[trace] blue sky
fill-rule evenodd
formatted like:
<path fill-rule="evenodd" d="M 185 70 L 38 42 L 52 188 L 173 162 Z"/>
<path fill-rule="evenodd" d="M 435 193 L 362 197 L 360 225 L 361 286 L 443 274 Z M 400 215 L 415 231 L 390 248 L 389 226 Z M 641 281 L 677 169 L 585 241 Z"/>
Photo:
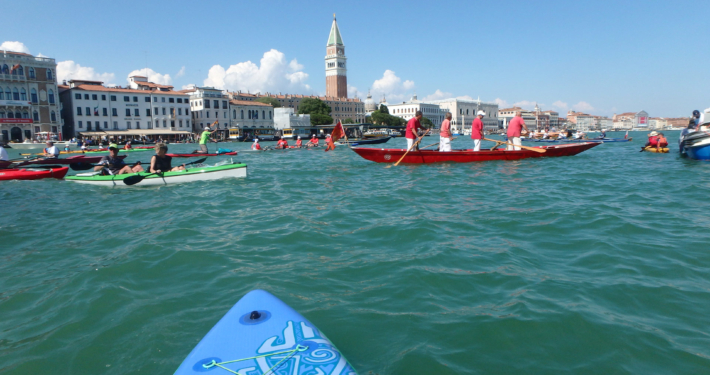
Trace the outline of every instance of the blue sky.
<path fill-rule="evenodd" d="M 149 67 L 152 80 L 173 84 L 178 89 L 188 84 L 209 85 L 235 90 L 320 94 L 325 93 L 324 64 L 325 46 L 334 12 L 347 49 L 349 93 L 364 97 L 370 88 L 377 99 L 384 94 L 390 102 L 407 100 L 415 91 L 420 99 L 460 96 L 531 108 L 536 101 L 544 108 L 564 112 L 571 108 L 602 115 L 646 109 L 652 117 L 686 117 L 695 109 L 710 108 L 710 96 L 706 87 L 710 82 L 710 25 L 704 21 L 710 14 L 710 2 L 702 1 L 502 1 L 496 2 L 456 1 L 440 2 L 396 1 L 392 2 L 170 1 L 29 1 L 4 3 L 4 20 L 0 42 L 18 42 L 31 53 L 54 57 L 60 65 L 58 73 L 63 77 L 102 80 L 124 86 L 129 72 Z"/>

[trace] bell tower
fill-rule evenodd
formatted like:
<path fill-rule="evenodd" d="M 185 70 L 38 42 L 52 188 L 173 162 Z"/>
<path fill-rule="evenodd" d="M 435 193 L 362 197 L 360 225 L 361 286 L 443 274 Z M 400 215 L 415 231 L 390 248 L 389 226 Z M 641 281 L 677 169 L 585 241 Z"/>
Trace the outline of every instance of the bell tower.
<path fill-rule="evenodd" d="M 326 49 L 325 63 L 326 83 L 326 96 L 342 98 L 347 98 L 346 56 L 344 52 L 344 46 L 334 13 L 334 17 L 330 32 Z"/>

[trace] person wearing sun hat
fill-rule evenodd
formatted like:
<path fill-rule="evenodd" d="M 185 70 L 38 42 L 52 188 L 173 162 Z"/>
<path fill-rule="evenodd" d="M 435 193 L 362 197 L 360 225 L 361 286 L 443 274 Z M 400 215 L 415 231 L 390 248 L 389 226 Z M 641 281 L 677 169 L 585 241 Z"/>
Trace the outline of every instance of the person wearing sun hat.
<path fill-rule="evenodd" d="M 109 144 L 109 155 L 103 156 L 98 165 L 94 167 L 94 171 L 104 171 L 106 174 L 115 175 L 140 172 L 145 170 L 141 165 L 137 164 L 133 167 L 128 166 L 124 161 L 124 160 L 118 157 L 119 147 L 115 144 Z"/>
<path fill-rule="evenodd" d="M 482 120 L 485 115 L 485 111 L 479 110 L 476 117 L 473 121 L 472 124 L 471 137 L 474 144 L 473 151 L 480 151 L 481 141 L 484 136 L 484 125 Z"/>
<path fill-rule="evenodd" d="M 646 147 L 652 147 L 657 148 L 658 146 L 658 133 L 655 131 L 653 131 L 648 134 L 648 142 L 644 145 L 644 149 Z"/>

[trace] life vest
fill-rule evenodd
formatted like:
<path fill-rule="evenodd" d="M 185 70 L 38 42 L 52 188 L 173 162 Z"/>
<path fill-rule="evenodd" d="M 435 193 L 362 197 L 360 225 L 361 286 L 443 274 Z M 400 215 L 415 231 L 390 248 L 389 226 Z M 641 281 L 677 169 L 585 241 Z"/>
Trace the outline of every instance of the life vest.
<path fill-rule="evenodd" d="M 657 147 L 658 145 L 658 137 L 656 136 L 652 136 L 648 138 L 648 142 L 649 146 Z"/>
<path fill-rule="evenodd" d="M 658 147 L 664 148 L 668 146 L 667 138 L 659 136 L 657 139 L 657 143 Z"/>
<path fill-rule="evenodd" d="M 256 143 L 252 146 L 253 151 L 254 150 L 261 150 L 261 148 L 260 144 Z"/>
<path fill-rule="evenodd" d="M 302 146 L 302 142 L 299 138 L 299 140 L 297 140 L 296 145 L 297 147 L 301 147 Z"/>

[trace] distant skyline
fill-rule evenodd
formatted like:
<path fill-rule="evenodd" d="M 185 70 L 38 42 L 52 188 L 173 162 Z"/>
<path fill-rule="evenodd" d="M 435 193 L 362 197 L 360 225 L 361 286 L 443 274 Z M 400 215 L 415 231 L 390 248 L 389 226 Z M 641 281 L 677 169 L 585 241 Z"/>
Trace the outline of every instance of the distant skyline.
<path fill-rule="evenodd" d="M 565 113 L 571 109 L 601 115 L 645 110 L 653 117 L 688 117 L 693 110 L 710 108 L 710 70 L 706 65 L 710 57 L 710 26 L 703 19 L 710 11 L 710 2 L 676 1 L 672 2 L 614 1 L 579 2 L 553 1 L 542 3 L 519 1 L 489 2 L 456 1 L 441 3 L 411 1 L 338 3 L 332 2 L 245 2 L 223 1 L 187 2 L 183 1 L 60 2 L 33 0 L 3 4 L 5 18 L 0 48 L 56 58 L 59 79 L 92 79 L 126 87 L 129 74 L 147 75 L 151 81 L 182 88 L 192 84 L 241 91 L 324 95 L 325 91 L 324 56 L 332 18 L 336 12 L 348 59 L 348 93 L 364 100 L 369 88 L 376 102 L 384 95 L 390 103 L 408 100 L 415 92 L 420 100 L 460 97 L 498 103 L 503 108 L 517 105 L 530 110 L 538 103 L 542 109 Z M 30 12 L 26 9 L 45 9 L 45 12 Z"/>

